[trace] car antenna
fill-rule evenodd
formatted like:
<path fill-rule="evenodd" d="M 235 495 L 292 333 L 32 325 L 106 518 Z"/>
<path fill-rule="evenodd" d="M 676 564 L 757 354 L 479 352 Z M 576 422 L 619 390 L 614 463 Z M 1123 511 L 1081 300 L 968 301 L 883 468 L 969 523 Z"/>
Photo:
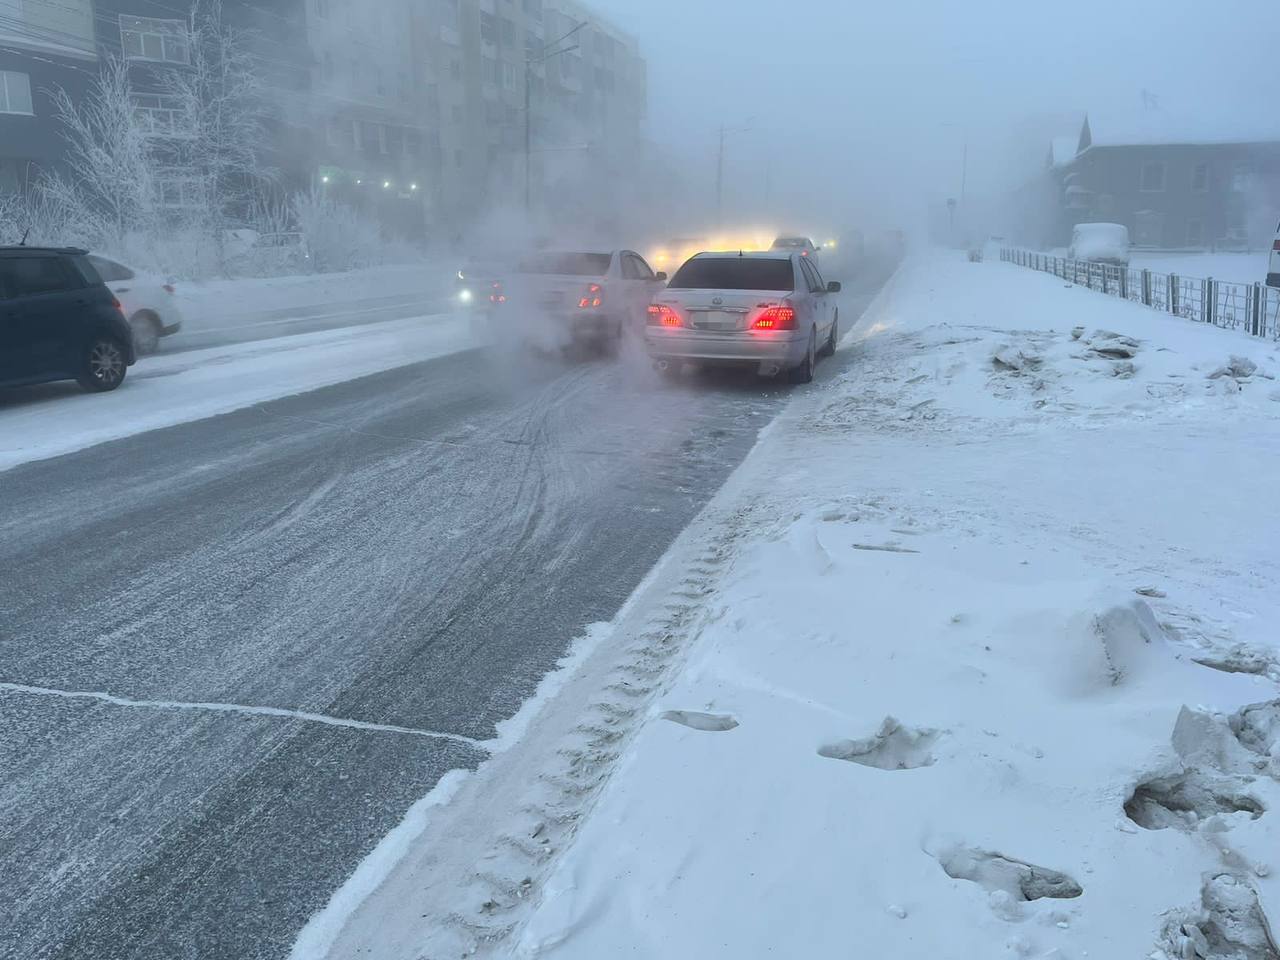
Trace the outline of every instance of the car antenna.
<path fill-rule="evenodd" d="M 25 244 L 30 232 L 30 226 L 28 226 L 24 232 L 18 246 L 25 246 Z"/>

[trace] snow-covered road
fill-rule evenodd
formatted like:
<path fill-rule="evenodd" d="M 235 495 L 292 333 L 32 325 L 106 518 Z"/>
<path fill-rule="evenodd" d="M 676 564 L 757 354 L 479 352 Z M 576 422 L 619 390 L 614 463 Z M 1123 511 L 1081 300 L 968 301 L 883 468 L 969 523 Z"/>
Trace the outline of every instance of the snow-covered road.
<path fill-rule="evenodd" d="M 298 957 L 524 956 L 560 960 L 781 957 L 1274 959 L 1280 819 L 1280 674 L 1276 476 L 1280 462 L 1280 361 L 1274 344 L 1176 319 L 1007 265 L 937 255 L 905 268 L 840 351 L 844 374 L 796 398 L 612 626 L 587 637 L 563 689 L 529 724 L 520 757 L 497 757 L 437 809 L 326 951 L 299 952 Z"/>
<path fill-rule="evenodd" d="M 568 365 L 468 350 L 421 362 L 442 344 L 466 345 L 443 321 L 426 319 L 160 358 L 132 382 L 134 397 L 203 406 L 151 420 L 120 391 L 122 438 L 63 455 L 49 444 L 105 440 L 92 411 L 106 398 L 36 392 L 0 411 L 6 443 L 24 426 L 0 480 L 0 611 L 0 810 L 0 874 L 8 882 L 0 955 L 33 958 L 277 957 L 386 834 L 442 781 L 501 752 L 494 737 L 590 623 L 608 620 L 737 464 L 791 391 L 732 376 L 663 386 L 643 364 L 600 362 Z"/>

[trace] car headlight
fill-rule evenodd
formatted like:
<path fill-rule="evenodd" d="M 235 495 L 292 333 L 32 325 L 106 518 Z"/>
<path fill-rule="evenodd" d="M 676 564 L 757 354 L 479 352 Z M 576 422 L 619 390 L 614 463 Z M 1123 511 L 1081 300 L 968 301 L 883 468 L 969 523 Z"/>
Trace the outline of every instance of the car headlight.
<path fill-rule="evenodd" d="M 473 297 L 472 290 L 463 288 L 458 295 L 458 299 L 463 303 L 468 303 L 472 301 Z"/>

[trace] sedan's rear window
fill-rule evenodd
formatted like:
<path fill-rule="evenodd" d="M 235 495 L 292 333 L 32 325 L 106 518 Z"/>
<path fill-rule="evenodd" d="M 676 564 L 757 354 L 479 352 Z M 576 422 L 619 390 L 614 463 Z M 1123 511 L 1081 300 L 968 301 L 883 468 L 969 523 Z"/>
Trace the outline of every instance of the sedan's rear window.
<path fill-rule="evenodd" d="M 668 285 L 668 289 L 706 289 L 784 291 L 792 291 L 794 287 L 793 269 L 790 259 L 771 259 L 740 257 L 727 257 L 721 258 L 701 257 L 687 261 L 676 273 Z"/>
<path fill-rule="evenodd" d="M 561 275 L 591 277 L 600 277 L 608 272 L 612 257 L 610 253 L 553 253 L 540 255 L 524 261 L 520 267 L 520 272 L 528 274 Z"/>

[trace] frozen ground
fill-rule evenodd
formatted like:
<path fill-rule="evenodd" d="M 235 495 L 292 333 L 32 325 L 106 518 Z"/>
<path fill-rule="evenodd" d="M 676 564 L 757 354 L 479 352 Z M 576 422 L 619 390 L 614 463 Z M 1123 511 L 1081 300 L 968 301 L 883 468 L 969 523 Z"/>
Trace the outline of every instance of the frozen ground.
<path fill-rule="evenodd" d="M 1276 345 L 1189 324 L 1000 263 L 969 265 L 947 256 L 908 266 L 854 333 L 855 362 L 840 380 L 794 401 L 713 506 L 738 514 L 743 535 L 699 601 L 707 611 L 682 667 L 652 704 L 585 823 L 538 891 L 538 908 L 509 944 L 514 955 L 562 960 L 604 957 L 1134 957 L 1274 960 L 1279 954 L 1265 917 L 1280 921 L 1280 819 L 1280 725 L 1275 477 L 1280 463 Z"/>
<path fill-rule="evenodd" d="M 798 397 L 611 627 L 586 636 L 564 689 L 530 721 L 527 739 L 429 816 L 441 831 L 482 821 L 496 840 L 464 862 L 449 858 L 448 843 L 403 862 L 342 933 L 310 927 L 295 957 L 498 955 L 545 958 L 796 957 L 1132 957 L 1272 960 L 1279 955 L 1267 919 L 1279 916 L 1280 759 L 1274 477 L 1280 462 L 1276 345 L 1177 320 L 1001 263 L 969 264 L 942 254 L 909 264 L 844 344 L 845 374 Z M 455 892 L 447 922 L 422 929 L 425 901 L 447 887 Z"/>
<path fill-rule="evenodd" d="M 1134 251 L 1131 256 L 1131 266 L 1140 269 L 1144 268 L 1164 273 L 1176 273 L 1183 276 L 1199 278 L 1211 277 L 1219 280 L 1244 283 L 1264 282 L 1268 271 L 1269 251 L 1263 250 L 1250 253 L 1165 253 L 1145 251 Z"/>
<path fill-rule="evenodd" d="M 468 318 L 446 314 L 412 318 L 144 358 L 131 371 L 122 388 L 110 394 L 84 394 L 75 383 L 66 382 L 16 389 L 0 389 L 0 471 L 25 462 L 57 456 L 100 443 L 235 410 L 266 400 L 291 395 L 462 350 L 475 345 Z"/>

